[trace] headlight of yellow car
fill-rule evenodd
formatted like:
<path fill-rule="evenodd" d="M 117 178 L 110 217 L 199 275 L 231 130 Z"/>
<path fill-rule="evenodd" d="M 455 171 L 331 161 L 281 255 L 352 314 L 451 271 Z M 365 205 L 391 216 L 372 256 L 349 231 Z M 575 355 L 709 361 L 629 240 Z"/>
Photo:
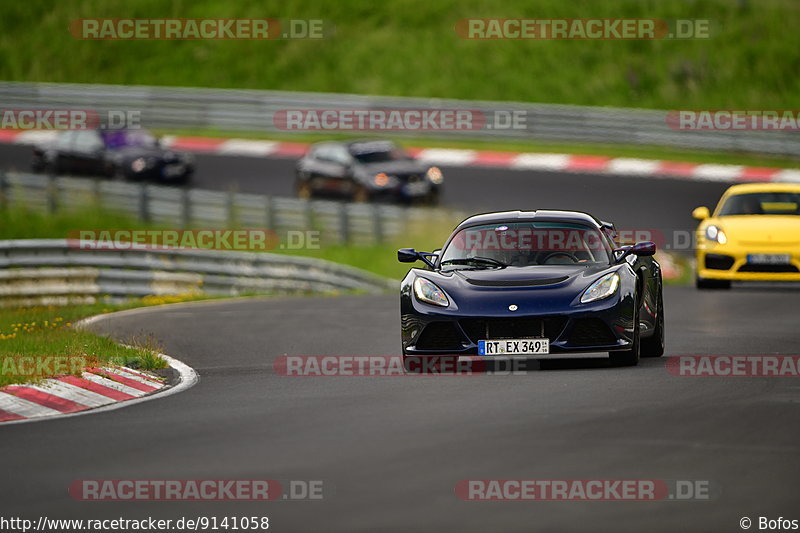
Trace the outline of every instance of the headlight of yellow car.
<path fill-rule="evenodd" d="M 706 227 L 705 234 L 706 239 L 710 241 L 715 242 L 719 244 L 727 244 L 727 237 L 725 233 L 721 228 L 713 224 Z"/>

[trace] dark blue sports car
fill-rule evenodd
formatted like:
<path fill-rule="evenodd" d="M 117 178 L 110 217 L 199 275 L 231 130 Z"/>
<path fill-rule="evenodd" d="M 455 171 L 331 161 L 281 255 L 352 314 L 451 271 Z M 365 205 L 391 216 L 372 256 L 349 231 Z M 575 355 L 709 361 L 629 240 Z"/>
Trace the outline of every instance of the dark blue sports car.
<path fill-rule="evenodd" d="M 402 262 L 422 261 L 426 267 L 410 269 L 401 286 L 401 319 L 403 356 L 407 362 L 420 356 L 451 361 L 459 355 L 475 355 L 488 358 L 512 356 L 557 358 L 562 353 L 607 352 L 615 365 L 637 365 L 640 357 L 658 357 L 664 353 L 664 315 L 660 266 L 653 256 L 656 246 L 650 241 L 621 246 L 614 241 L 615 232 L 612 224 L 600 221 L 585 212 L 537 210 L 489 213 L 470 217 L 458 225 L 441 250 L 431 253 L 401 248 L 397 258 Z"/>

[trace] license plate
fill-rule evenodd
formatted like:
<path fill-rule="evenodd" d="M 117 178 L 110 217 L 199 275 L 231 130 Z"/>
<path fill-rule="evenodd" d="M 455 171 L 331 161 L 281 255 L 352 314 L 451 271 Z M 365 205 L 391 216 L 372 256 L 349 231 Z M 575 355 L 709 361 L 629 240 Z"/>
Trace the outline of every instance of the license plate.
<path fill-rule="evenodd" d="M 549 354 L 549 339 L 545 338 L 533 338 L 529 339 L 514 339 L 492 340 L 478 340 L 478 354 L 483 356 L 506 355 L 534 355 Z"/>
<path fill-rule="evenodd" d="M 790 264 L 790 254 L 748 254 L 747 261 L 750 264 L 762 264 L 773 265 Z"/>
<path fill-rule="evenodd" d="M 405 190 L 406 194 L 412 195 L 425 194 L 429 191 L 429 184 L 426 182 L 419 182 L 415 183 L 410 183 L 405 185 Z"/>
<path fill-rule="evenodd" d="M 163 175 L 166 177 L 175 177 L 182 174 L 185 170 L 184 164 L 168 164 L 163 167 Z"/>

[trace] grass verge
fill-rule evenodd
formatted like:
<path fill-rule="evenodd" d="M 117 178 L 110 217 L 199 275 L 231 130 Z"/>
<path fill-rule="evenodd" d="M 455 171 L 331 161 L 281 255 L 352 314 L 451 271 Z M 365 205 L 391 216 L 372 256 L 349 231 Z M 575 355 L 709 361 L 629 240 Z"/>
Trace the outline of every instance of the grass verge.
<path fill-rule="evenodd" d="M 215 0 L 65 1 L 31 0 L 4 3 L 0 26 L 0 79 L 13 80 L 266 89 L 615 106 L 694 109 L 713 108 L 794 109 L 800 88 L 797 66 L 796 24 L 800 6 L 792 0 L 699 0 L 693 1 L 609 0 L 605 1 L 511 0 L 501 3 L 478 0 L 398 0 L 394 2 L 301 0 L 289 2 L 219 2 Z M 83 18 L 265 18 L 323 19 L 336 26 L 335 34 L 327 39 L 81 40 L 69 34 L 70 21 Z M 579 19 L 583 18 L 684 19 L 710 19 L 710 38 L 679 40 L 566 40 L 462 39 L 453 29 L 459 20 L 476 18 Z"/>
<path fill-rule="evenodd" d="M 35 381 L 63 373 L 79 374 L 79 368 L 112 364 L 147 370 L 155 370 L 166 367 L 167 363 L 157 355 L 162 351 L 156 340 L 148 336 L 135 337 L 124 340 L 128 346 L 120 345 L 114 340 L 75 328 L 74 324 L 79 320 L 89 316 L 136 307 L 183 301 L 193 298 L 176 296 L 137 299 L 123 304 L 113 305 L 102 304 L 59 306 L 44 306 L 24 308 L 0 308 L 0 386 Z M 54 365 L 54 361 L 68 362 L 60 368 Z M 77 362 L 78 366 L 74 367 L 72 362 Z"/>

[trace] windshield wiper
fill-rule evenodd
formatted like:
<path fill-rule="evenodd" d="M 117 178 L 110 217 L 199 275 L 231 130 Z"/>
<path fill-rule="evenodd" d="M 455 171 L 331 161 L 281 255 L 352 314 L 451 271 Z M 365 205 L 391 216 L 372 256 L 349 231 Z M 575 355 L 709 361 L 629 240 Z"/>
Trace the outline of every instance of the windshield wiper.
<path fill-rule="evenodd" d="M 460 264 L 481 264 L 502 267 L 507 267 L 508 265 L 498 260 L 486 257 L 474 256 L 473 257 L 450 259 L 444 261 L 440 264 L 443 266 L 449 264 L 459 265 Z"/>

